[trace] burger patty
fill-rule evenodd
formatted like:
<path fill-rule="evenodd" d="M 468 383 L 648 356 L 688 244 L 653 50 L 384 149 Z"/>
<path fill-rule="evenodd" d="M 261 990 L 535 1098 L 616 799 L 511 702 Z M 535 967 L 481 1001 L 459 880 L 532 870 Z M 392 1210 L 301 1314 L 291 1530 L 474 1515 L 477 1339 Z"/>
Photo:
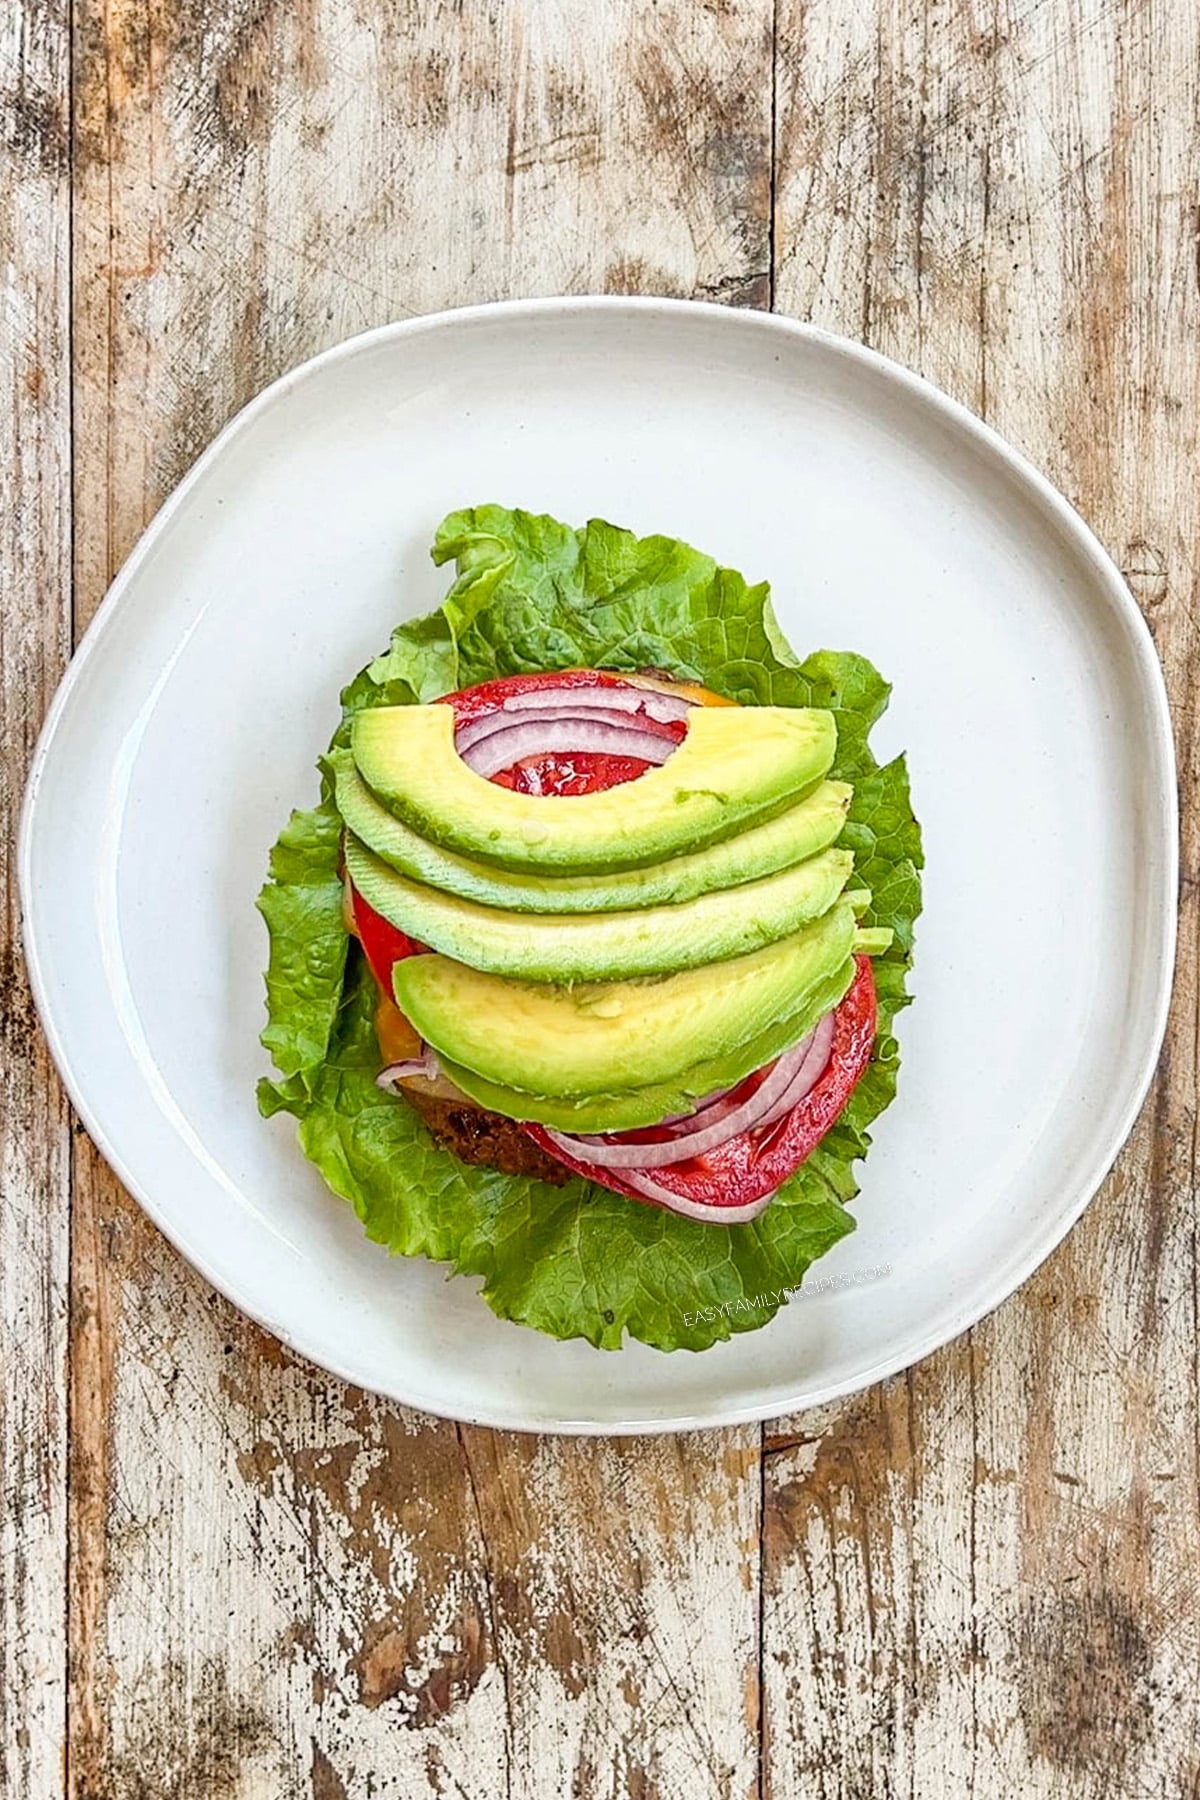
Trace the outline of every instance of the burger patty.
<path fill-rule="evenodd" d="M 543 1152 L 515 1121 L 466 1101 L 457 1102 L 404 1088 L 400 1090 L 425 1123 L 435 1141 L 466 1163 L 497 1168 L 507 1176 L 528 1175 L 561 1187 L 572 1179 L 572 1172 L 560 1162 Z"/>

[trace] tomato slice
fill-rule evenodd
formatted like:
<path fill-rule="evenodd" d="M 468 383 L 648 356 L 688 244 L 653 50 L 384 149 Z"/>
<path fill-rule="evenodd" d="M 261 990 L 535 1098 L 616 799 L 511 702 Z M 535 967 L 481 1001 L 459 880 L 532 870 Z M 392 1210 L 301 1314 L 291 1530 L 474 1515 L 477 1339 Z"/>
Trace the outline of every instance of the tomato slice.
<path fill-rule="evenodd" d="M 496 785 L 530 795 L 572 797 L 606 789 L 634 780 L 653 765 L 638 757 L 600 752 L 552 753 L 537 757 L 530 757 L 491 777 Z"/>
<path fill-rule="evenodd" d="M 871 959 L 859 956 L 853 983 L 834 1013 L 834 1032 L 828 1065 L 806 1097 L 784 1119 L 764 1130 L 743 1132 L 699 1157 L 646 1171 L 656 1184 L 684 1199 L 715 1207 L 740 1208 L 775 1191 L 807 1158 L 838 1119 L 870 1061 L 876 1032 L 877 1006 Z M 667 1205 L 637 1192 L 622 1181 L 620 1172 L 590 1164 L 563 1151 L 539 1125 L 527 1124 L 522 1128 L 546 1151 L 586 1178 L 644 1204 Z M 637 1142 L 644 1134 L 629 1134 Z"/>
<path fill-rule="evenodd" d="M 577 688 L 636 688 L 644 685 L 613 671 L 588 669 L 575 669 L 566 671 L 523 674 L 499 678 L 441 697 L 438 703 L 453 705 L 457 724 L 466 725 L 500 710 L 505 700 L 518 693 Z M 687 728 L 680 722 L 654 720 L 645 715 L 639 719 L 639 727 L 679 741 Z M 686 697 L 692 697 L 694 690 L 686 689 Z"/>
<path fill-rule="evenodd" d="M 382 992 L 390 999 L 392 995 L 391 971 L 395 963 L 421 951 L 423 947 L 395 927 L 372 908 L 351 884 L 352 908 L 355 928 L 369 965 Z"/>
<path fill-rule="evenodd" d="M 528 757 L 490 777 L 497 786 L 536 796 L 572 797 L 603 790 L 638 778 L 652 765 L 644 759 L 601 752 L 574 752 Z M 442 698 L 442 703 L 453 705 L 457 724 L 464 725 L 497 712 L 512 694 L 543 690 L 627 688 L 639 686 L 608 670 L 574 670 L 499 678 Z M 686 722 L 656 720 L 644 714 L 638 718 L 638 728 L 676 744 L 685 736 Z"/>

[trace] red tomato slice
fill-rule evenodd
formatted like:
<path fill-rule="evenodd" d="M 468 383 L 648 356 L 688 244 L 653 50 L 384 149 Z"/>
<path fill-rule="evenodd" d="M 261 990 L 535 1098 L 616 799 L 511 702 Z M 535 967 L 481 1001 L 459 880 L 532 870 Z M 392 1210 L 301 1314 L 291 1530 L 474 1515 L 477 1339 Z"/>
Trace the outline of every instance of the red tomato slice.
<path fill-rule="evenodd" d="M 620 688 L 639 687 L 638 683 L 628 681 L 615 671 L 576 669 L 565 671 L 515 675 L 496 679 L 441 697 L 438 703 L 453 705 L 458 725 L 465 725 L 500 710 L 505 700 L 516 693 L 577 688 Z M 639 721 L 640 727 L 679 741 L 687 728 L 680 722 L 664 722 L 644 716 Z"/>
<path fill-rule="evenodd" d="M 612 787 L 638 778 L 652 765 L 640 758 L 599 752 L 579 752 L 530 757 L 490 777 L 497 786 L 537 796 L 573 797 Z M 467 724 L 501 710 L 505 700 L 515 693 L 562 688 L 627 688 L 634 685 L 613 672 L 600 670 L 574 670 L 500 678 L 442 698 L 442 702 L 454 706 L 457 725 Z M 678 744 L 687 729 L 683 721 L 660 721 L 643 714 L 639 719 L 639 728 Z"/>
<path fill-rule="evenodd" d="M 876 1031 L 877 1009 L 871 959 L 860 955 L 853 983 L 834 1013 L 834 1038 L 827 1067 L 808 1095 L 785 1118 L 763 1132 L 743 1132 L 704 1155 L 647 1171 L 655 1183 L 687 1199 L 715 1207 L 739 1208 L 775 1191 L 807 1158 L 837 1120 L 870 1061 Z M 543 1150 L 590 1180 L 646 1204 L 668 1204 L 649 1199 L 623 1183 L 620 1172 L 590 1164 L 563 1152 L 539 1125 L 526 1124 L 523 1128 Z"/>
<path fill-rule="evenodd" d="M 603 790 L 635 779 L 653 765 L 640 758 L 601 752 L 576 752 L 572 753 L 549 753 L 540 757 L 530 757 L 490 778 L 497 785 L 530 795 L 570 797 Z"/>
<path fill-rule="evenodd" d="M 421 951 L 423 947 L 395 927 L 371 907 L 351 884 L 352 908 L 356 930 L 369 965 L 383 993 L 390 999 L 392 995 L 391 971 L 396 962 Z"/>

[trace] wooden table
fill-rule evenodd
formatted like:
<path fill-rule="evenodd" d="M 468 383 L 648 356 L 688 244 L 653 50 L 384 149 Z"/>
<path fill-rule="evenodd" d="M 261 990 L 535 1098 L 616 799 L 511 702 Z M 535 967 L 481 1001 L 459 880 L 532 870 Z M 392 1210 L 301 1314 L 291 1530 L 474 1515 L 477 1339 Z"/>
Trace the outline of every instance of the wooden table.
<path fill-rule="evenodd" d="M 945 385 L 1050 472 L 1118 558 L 1155 634 L 1173 694 L 1186 809 L 1182 944 L 1171 1037 L 1152 1099 L 1107 1188 L 1066 1244 L 1019 1295 L 945 1352 L 855 1400 L 771 1424 L 655 1441 L 555 1442 L 454 1427 L 377 1402 L 289 1356 L 204 1287 L 125 1198 L 62 1102 L 29 1004 L 10 901 L 5 924 L 0 1336 L 4 1521 L 0 1537 L 0 1790 L 14 1800 L 368 1800 L 433 1796 L 986 1800 L 1200 1795 L 1196 1134 L 1200 412 L 1200 11 L 1193 0 L 277 0 L 7 1 L 0 27 L 12 183 L 1 202 L 5 802 L 15 806 L 36 728 L 72 645 L 145 522 L 224 420 L 277 373 L 351 332 L 411 313 L 498 296 L 606 290 L 692 295 L 778 310 L 858 336 Z"/>

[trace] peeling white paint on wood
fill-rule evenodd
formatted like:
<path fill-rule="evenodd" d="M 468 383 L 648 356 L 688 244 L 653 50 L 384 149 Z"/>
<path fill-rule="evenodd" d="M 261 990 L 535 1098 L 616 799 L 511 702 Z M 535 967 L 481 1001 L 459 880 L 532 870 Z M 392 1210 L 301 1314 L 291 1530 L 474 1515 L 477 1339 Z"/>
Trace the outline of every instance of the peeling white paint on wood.
<path fill-rule="evenodd" d="M 1042 1800 L 1189 1793 L 1200 1775 L 1197 1568 L 1196 1212 L 1198 763 L 1196 561 L 1200 508 L 1195 472 L 1200 383 L 1196 205 L 1200 17 L 1187 5 L 1000 6 L 850 5 L 784 6 L 781 12 L 776 244 L 779 306 L 869 339 L 978 409 L 1051 474 L 1121 562 L 1158 640 L 1175 709 L 1185 813 L 1182 935 L 1172 1025 L 1155 1092 L 1114 1176 L 1066 1245 L 1021 1293 L 961 1342 L 885 1388 L 814 1419 L 780 1421 L 765 1485 L 765 1793 L 782 1800 L 890 1794 Z"/>
<path fill-rule="evenodd" d="M 418 1420 L 294 1362 L 218 1303 L 130 1209 L 92 1158 L 77 1192 L 76 1275 L 104 1322 L 77 1335 L 78 1381 L 92 1380 L 91 1467 L 107 1472 L 108 1514 L 80 1519 L 90 1580 L 76 1617 L 81 1657 L 76 1793 L 119 1796 L 138 1770 L 154 1791 L 237 1800 L 262 1792 L 340 1800 L 431 1795 L 743 1796 L 757 1783 L 758 1430 L 658 1444 L 537 1443 Z M 275 373 L 345 334 L 413 311 L 518 293 L 630 288 L 763 301 L 767 291 L 771 133 L 770 0 L 748 5 L 527 5 L 493 10 L 315 0 L 297 8 L 228 0 L 197 31 L 185 6 L 143 10 L 88 3 L 77 99 L 76 258 L 79 613 L 84 617 L 165 492 L 226 417 Z"/>
<path fill-rule="evenodd" d="M 68 39 L 65 9 L 48 3 L 27 18 L 11 7 L 0 16 L 0 115 L 6 122 L 7 179 L 0 183 L 0 774 L 0 853 L 7 899 L 0 927 L 2 981 L 0 1059 L 0 1791 L 37 1800 L 61 1791 L 66 1699 L 65 1589 L 67 1222 L 69 1145 L 66 1112 L 35 1018 L 21 956 L 12 835 L 33 741 L 69 645 L 70 462 L 69 458 Z"/>
<path fill-rule="evenodd" d="M 3 619 L 8 801 L 64 645 L 69 537 L 69 398 L 73 398 L 78 625 L 171 485 L 230 413 L 276 373 L 347 333 L 411 312 L 512 294 L 598 290 L 691 293 L 779 309 L 867 339 L 982 411 L 1061 483 L 1122 562 L 1163 654 L 1175 706 L 1185 801 L 1183 934 L 1174 1021 L 1155 1097 L 1101 1200 L 1040 1276 L 967 1339 L 870 1395 L 768 1428 L 765 1460 L 754 1428 L 654 1443 L 539 1442 L 441 1425 L 360 1395 L 284 1354 L 183 1268 L 80 1141 L 73 1188 L 71 1592 L 64 1587 L 65 1132 L 62 1112 L 18 986 L 0 1088 L 5 1160 L 0 1267 L 6 1520 L 0 1535 L 0 1784 L 23 1800 L 61 1794 L 66 1606 L 72 1646 L 70 1789 L 76 1800 L 366 1800 L 380 1796 L 765 1796 L 788 1800 L 1192 1793 L 1198 1781 L 1195 1167 L 1200 749 L 1196 615 L 1200 22 L 1187 2 L 915 0 L 519 0 L 490 10 L 434 0 L 221 0 L 201 14 L 175 0 L 79 0 L 73 25 L 73 397 L 67 394 L 67 28 L 53 0 L 21 0 L 0 25 L 0 84 L 17 105 L 0 353 L 9 385 L 5 570 L 18 576 Z"/>

